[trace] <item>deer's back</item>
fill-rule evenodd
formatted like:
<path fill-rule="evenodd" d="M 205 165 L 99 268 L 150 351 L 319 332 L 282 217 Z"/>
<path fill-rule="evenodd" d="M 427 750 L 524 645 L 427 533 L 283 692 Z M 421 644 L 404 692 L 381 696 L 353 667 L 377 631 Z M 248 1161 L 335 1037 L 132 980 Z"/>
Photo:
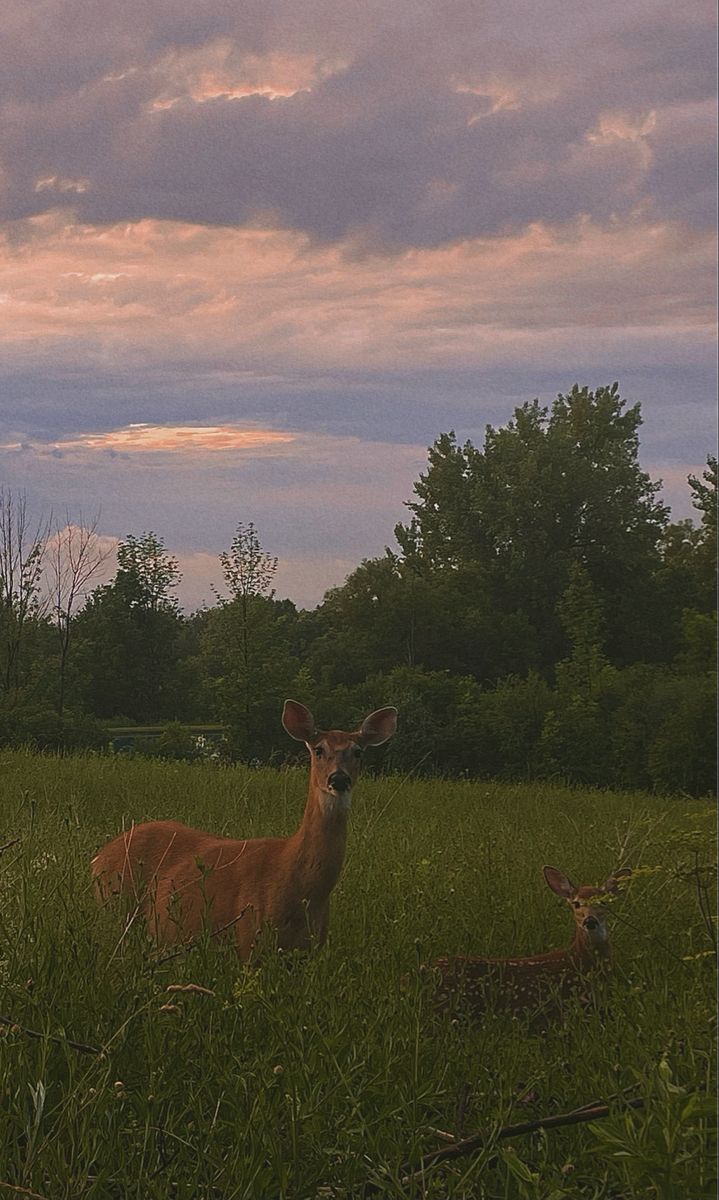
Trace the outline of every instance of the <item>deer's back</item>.
<path fill-rule="evenodd" d="M 569 951 L 557 950 L 546 954 L 523 958 L 490 959 L 467 956 L 448 956 L 436 960 L 432 965 L 440 974 L 435 996 L 438 1008 L 464 1009 L 474 1016 L 493 1008 L 517 1014 L 547 1011 L 548 1004 L 571 993 L 581 987 L 585 968 Z"/>
<path fill-rule="evenodd" d="M 154 934 L 169 943 L 199 932 L 204 924 L 216 932 L 238 919 L 234 931 L 239 950 L 253 942 L 257 928 L 266 921 L 282 921 L 284 871 L 283 854 L 286 838 L 226 839 L 171 821 L 157 821 L 135 826 L 119 835 L 102 848 L 93 861 L 93 873 L 100 900 L 120 891 L 142 905 Z"/>

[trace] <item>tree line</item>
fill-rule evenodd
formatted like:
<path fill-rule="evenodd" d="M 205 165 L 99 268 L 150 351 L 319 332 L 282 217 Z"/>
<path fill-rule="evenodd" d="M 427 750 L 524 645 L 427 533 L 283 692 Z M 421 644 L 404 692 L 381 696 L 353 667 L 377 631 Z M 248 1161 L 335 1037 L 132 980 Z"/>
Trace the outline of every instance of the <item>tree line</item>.
<path fill-rule="evenodd" d="M 518 407 L 503 428 L 488 427 L 481 448 L 444 432 L 429 450 L 428 466 L 415 484 L 407 522 L 395 528 L 396 547 L 363 562 L 312 611 L 299 610 L 272 590 L 278 560 L 263 548 L 252 520 L 239 522 L 229 548 L 219 556 L 224 588 L 213 605 L 185 615 L 174 595 L 181 576 L 176 559 L 156 532 L 128 535 L 117 547 L 117 571 L 110 583 L 94 584 L 106 552 L 93 524 L 30 525 L 25 498 L 4 489 L 0 498 L 0 743 L 55 748 L 104 745 L 110 725 L 166 724 L 159 751 L 191 758 L 200 752 L 186 725 L 215 721 L 224 727 L 223 755 L 233 760 L 282 760 L 288 753 L 277 716 L 286 695 L 304 701 L 318 718 L 350 729 L 362 713 L 387 703 L 400 709 L 400 730 L 384 762 L 401 771 L 523 779 L 560 778 L 583 785 L 637 787 L 702 794 L 715 788 L 716 506 L 717 460 L 710 455 L 703 476 L 687 478 L 698 520 L 671 521 L 659 487 L 639 466 L 640 406 L 627 406 L 615 384 L 592 391 L 577 386 L 546 408 L 536 400 Z"/>

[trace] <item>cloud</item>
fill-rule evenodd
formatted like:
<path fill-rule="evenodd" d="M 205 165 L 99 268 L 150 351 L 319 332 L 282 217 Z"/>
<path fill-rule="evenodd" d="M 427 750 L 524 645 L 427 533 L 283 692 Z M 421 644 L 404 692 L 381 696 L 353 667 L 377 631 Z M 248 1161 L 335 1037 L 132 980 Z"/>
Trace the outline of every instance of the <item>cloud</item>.
<path fill-rule="evenodd" d="M 26 218 L 72 200 L 80 221 L 100 224 L 153 219 L 240 226 L 270 224 L 325 241 L 354 241 L 359 247 L 435 246 L 455 239 L 509 233 L 534 222 L 570 221 L 585 214 L 602 223 L 645 209 L 655 218 L 712 224 L 705 181 L 713 159 L 713 130 L 703 121 L 692 132 L 692 172 L 687 176 L 672 125 L 672 108 L 706 104 L 714 92 L 711 16 L 703 4 L 684 8 L 641 1 L 567 13 L 566 4 L 493 3 L 425 4 L 303 4 L 302 18 L 290 0 L 234 6 L 224 3 L 169 5 L 162 0 L 119 6 L 98 0 L 86 22 L 87 6 L 46 0 L 41 35 L 31 37 L 17 0 L 4 42 L 10 85 L 4 114 L 5 210 L 8 218 Z M 596 136 L 616 113 L 634 136 Z M 653 111 L 660 134 L 640 133 Z"/>
<path fill-rule="evenodd" d="M 515 405 L 538 394 L 545 403 L 577 381 L 595 387 L 618 378 L 628 399 L 644 405 L 643 452 L 650 461 L 673 465 L 700 462 L 714 426 L 714 11 L 704 0 L 680 7 L 665 0 L 607 0 L 601 5 L 568 6 L 565 0 L 392 0 L 246 0 L 93 0 L 11 0 L 3 14 L 0 117 L 0 384 L 3 390 L 0 472 L 47 504 L 95 509 L 101 496 L 108 537 L 160 524 L 184 555 L 215 553 L 240 519 L 255 519 L 282 560 L 315 564 L 315 583 L 302 583 L 308 597 L 325 585 L 322 563 L 346 564 L 382 549 L 423 462 L 423 446 L 449 427 L 481 443 L 486 422 L 505 423 Z"/>
<path fill-rule="evenodd" d="M 130 454 L 172 452 L 191 455 L 200 452 L 262 450 L 293 442 L 295 438 L 290 434 L 266 430 L 239 429 L 231 426 L 162 426 L 139 423 L 101 433 L 78 434 L 70 439 L 56 443 L 49 449 L 51 453 L 88 450 Z M 10 443 L 0 446 L 0 450 L 27 450 L 36 449 L 25 443 Z"/>
<path fill-rule="evenodd" d="M 216 555 L 229 545 L 238 521 L 254 521 L 266 548 L 285 564 L 278 576 L 278 587 L 293 588 L 292 598 L 308 605 L 317 604 L 328 586 L 340 583 L 363 556 L 383 553 L 395 523 L 406 516 L 403 504 L 427 456 L 422 445 L 401 446 L 352 438 L 291 434 L 274 442 L 270 448 L 211 448 L 200 445 L 111 454 L 88 439 L 75 439 L 73 450 L 53 457 L 51 443 L 16 450 L 0 448 L 0 475 L 10 487 L 25 488 L 35 511 L 96 513 L 102 503 L 97 529 L 106 537 L 119 538 L 151 528 L 166 539 L 170 551 L 193 561 L 192 582 L 181 593 L 185 605 L 211 599 L 210 583 L 222 582 Z M 201 596 L 199 564 L 206 564 L 208 554 L 215 564 Z"/>
<path fill-rule="evenodd" d="M 624 330 L 630 325 L 650 337 L 706 336 L 712 325 L 714 235 L 642 218 L 601 228 L 586 218 L 563 225 L 532 224 L 514 236 L 471 239 L 440 247 L 409 250 L 388 260 L 380 254 L 348 259 L 342 247 L 312 245 L 304 235 L 268 230 L 232 230 L 144 221 L 99 229 L 45 217 L 30 222 L 20 243 L 8 236 L 0 247 L 0 288 L 3 316 L 0 339 L 10 355 L 42 358 L 43 346 L 56 362 L 71 356 L 99 364 L 112 355 L 125 366 L 175 363 L 178 371 L 226 370 L 275 381 L 300 369 L 464 365 L 534 352 L 543 336 L 575 331 Z"/>
<path fill-rule="evenodd" d="M 79 522 L 80 514 L 96 516 L 101 545 L 112 550 L 118 540 L 150 528 L 163 537 L 185 576 L 178 593 L 187 610 L 214 601 L 214 589 L 223 583 L 218 554 L 229 545 L 238 521 L 253 521 L 266 550 L 281 559 L 276 581 L 277 595 L 289 595 L 299 606 L 314 607 L 327 589 L 341 583 L 362 558 L 376 556 L 392 543 L 395 523 L 407 520 L 406 500 L 413 498 L 413 484 L 426 467 L 425 445 L 400 445 L 354 438 L 292 432 L 266 454 L 264 446 L 210 448 L 200 439 L 188 446 L 173 445 L 171 429 L 167 441 L 156 437 L 154 448 L 109 456 L 94 437 L 73 439 L 74 449 L 58 458 L 52 455 L 52 445 L 36 445 L 13 451 L 0 447 L 0 474 L 8 486 L 25 488 L 34 513 L 61 512 L 68 523 Z M 664 480 L 664 493 L 675 517 L 694 516 L 687 480 L 688 473 L 701 474 L 702 462 L 672 460 L 653 460 L 648 473 Z M 108 577 L 111 556 L 102 577 Z"/>
<path fill-rule="evenodd" d="M 150 527 L 164 539 L 169 551 L 177 557 L 184 576 L 177 595 L 188 611 L 213 600 L 223 581 L 217 554 L 229 545 L 238 521 L 254 521 L 265 549 L 281 560 L 276 580 L 277 596 L 290 596 L 299 606 L 314 607 L 329 587 L 341 584 L 362 558 L 382 554 L 396 523 L 408 519 L 404 502 L 412 497 L 413 483 L 427 466 L 426 449 L 420 445 L 404 446 L 354 438 L 293 434 L 269 456 L 261 451 L 208 448 L 200 443 L 191 449 L 166 448 L 109 456 L 100 446 L 77 439 L 75 451 L 56 458 L 39 445 L 15 452 L 0 448 L 0 473 L 9 487 L 26 489 L 34 513 L 60 512 L 68 523 L 80 524 L 80 513 L 96 515 L 100 546 L 111 551 L 129 533 L 139 534 Z M 701 462 L 663 461 L 649 466 L 651 476 L 664 478 L 664 493 L 676 518 L 695 515 L 685 477 L 691 472 L 701 475 Z M 111 553 L 97 582 L 110 578 L 115 568 Z"/>

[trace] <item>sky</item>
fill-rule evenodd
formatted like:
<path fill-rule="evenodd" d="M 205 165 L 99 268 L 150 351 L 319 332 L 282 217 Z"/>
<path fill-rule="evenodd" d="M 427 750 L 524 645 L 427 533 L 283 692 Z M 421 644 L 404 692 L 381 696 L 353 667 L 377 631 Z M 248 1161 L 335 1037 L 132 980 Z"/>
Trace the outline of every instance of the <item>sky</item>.
<path fill-rule="evenodd" d="M 715 442 L 715 4 L 646 0 L 287 0 L 5 0 L 0 69 L 0 484 L 25 491 L 32 509 L 97 521 L 107 540 L 153 529 L 181 562 L 183 605 L 195 608 L 220 584 L 219 551 L 228 547 L 238 522 L 254 522 L 265 549 L 278 557 L 277 594 L 311 608 L 360 562 L 394 544 L 393 533 L 435 437 L 449 428 L 481 445 L 487 424 L 505 424 L 517 403 L 618 380 L 626 401 L 643 405 L 641 465 L 663 484 L 675 519 L 693 514 L 686 474 L 700 471 Z"/>

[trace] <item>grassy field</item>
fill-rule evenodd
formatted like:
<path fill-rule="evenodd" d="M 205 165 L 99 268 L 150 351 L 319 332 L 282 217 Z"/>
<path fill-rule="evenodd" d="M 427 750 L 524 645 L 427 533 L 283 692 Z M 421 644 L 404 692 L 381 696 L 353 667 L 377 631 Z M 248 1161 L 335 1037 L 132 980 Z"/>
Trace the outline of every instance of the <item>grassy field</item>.
<path fill-rule="evenodd" d="M 7 751 L 0 754 L 0 846 L 20 838 L 0 854 L 0 1012 L 11 1024 L 0 1027 L 0 1197 L 34 1193 L 52 1200 L 223 1200 L 362 1196 L 367 1183 L 382 1197 L 444 1197 L 701 1200 L 716 1193 L 709 1146 L 715 959 L 698 881 L 714 876 L 714 808 L 710 801 L 500 784 L 365 778 L 355 791 L 346 867 L 334 895 L 330 939 L 323 951 L 293 962 L 276 956 L 254 972 L 206 943 L 163 963 L 137 927 L 123 940 L 118 915 L 96 909 L 89 884 L 89 858 L 128 822 L 168 816 L 229 836 L 290 833 L 299 822 L 307 786 L 306 774 L 92 757 L 59 759 Z M 477 1028 L 434 1015 L 418 962 L 443 952 L 530 953 L 569 943 L 572 918 L 542 879 L 542 864 L 554 863 L 579 883 L 599 883 L 619 864 L 634 867 L 634 881 L 611 909 L 615 970 L 607 1007 L 598 1013 L 569 1009 L 562 1024 L 539 1036 L 504 1015 L 490 1016 Z M 497 1141 L 499 1127 L 569 1110 L 623 1092 L 646 1102 L 642 1111 L 617 1110 L 601 1121 Z M 402 1182 L 423 1155 L 442 1145 L 437 1129 L 461 1136 L 487 1131 L 483 1151 Z M 167 991 L 186 982 L 199 984 L 215 993 Z M 104 1048 L 101 1056 L 75 1050 L 68 1040 Z"/>

